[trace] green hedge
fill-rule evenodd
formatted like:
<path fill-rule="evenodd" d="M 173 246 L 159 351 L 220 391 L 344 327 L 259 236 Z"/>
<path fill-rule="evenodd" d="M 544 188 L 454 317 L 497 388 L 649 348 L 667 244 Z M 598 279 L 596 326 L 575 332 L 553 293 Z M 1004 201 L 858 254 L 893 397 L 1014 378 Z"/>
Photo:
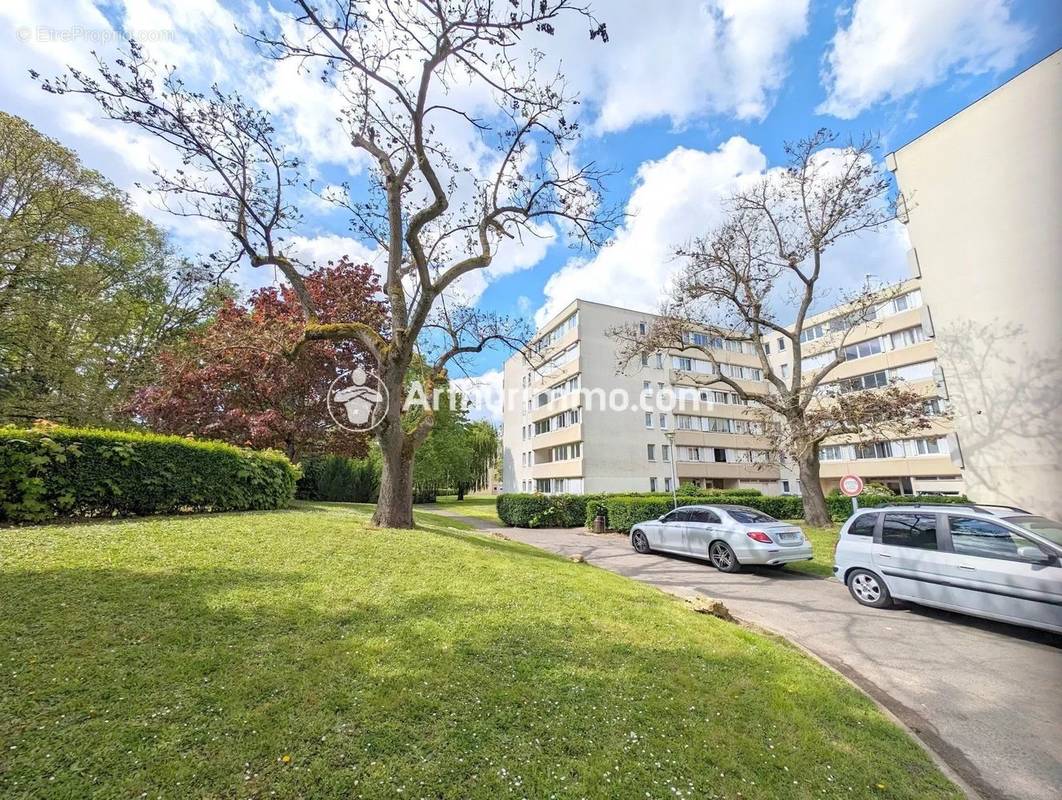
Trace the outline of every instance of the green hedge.
<path fill-rule="evenodd" d="M 496 501 L 496 508 L 499 519 L 507 525 L 514 527 L 529 528 L 558 527 L 580 527 L 584 522 L 589 495 L 556 494 L 554 495 L 511 493 L 499 495 Z"/>
<path fill-rule="evenodd" d="M 515 527 L 576 527 L 582 525 L 591 530 L 598 513 L 606 516 L 606 530 L 626 531 L 635 523 L 659 517 L 674 507 L 672 495 L 665 493 L 617 493 L 574 495 L 552 495 L 509 493 L 497 497 L 498 516 L 505 524 Z M 803 519 L 803 502 L 801 497 L 792 495 L 767 496 L 756 490 L 733 489 L 729 490 L 701 490 L 696 493 L 681 493 L 676 497 L 678 506 L 708 503 L 734 504 L 753 508 L 778 519 Z M 942 504 L 971 502 L 965 497 L 927 496 L 887 496 L 871 495 L 860 498 L 860 507 L 876 507 L 892 504 Z M 848 497 L 826 497 L 828 509 L 836 522 L 845 521 L 851 514 L 851 502 Z"/>
<path fill-rule="evenodd" d="M 900 496 L 878 495 L 861 495 L 858 499 L 858 503 L 861 508 L 874 508 L 888 505 L 939 504 L 967 504 L 972 502 L 968 497 L 964 496 L 904 495 Z M 835 521 L 842 522 L 848 519 L 852 514 L 851 499 L 845 496 L 830 495 L 826 497 L 827 507 Z"/>
<path fill-rule="evenodd" d="M 30 430 L 0 429 L 0 520 L 14 522 L 42 522 L 58 517 L 86 517 L 159 514 L 192 511 L 225 511 L 280 508 L 291 504 L 299 471 L 281 453 L 249 451 L 218 442 L 195 441 L 174 436 L 89 429 L 52 427 Z"/>

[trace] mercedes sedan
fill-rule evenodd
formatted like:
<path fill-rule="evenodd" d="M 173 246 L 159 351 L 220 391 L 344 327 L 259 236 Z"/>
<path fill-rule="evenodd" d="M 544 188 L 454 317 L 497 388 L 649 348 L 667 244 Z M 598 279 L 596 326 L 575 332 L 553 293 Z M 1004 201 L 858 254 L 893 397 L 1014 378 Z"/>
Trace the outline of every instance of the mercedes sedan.
<path fill-rule="evenodd" d="M 813 559 L 812 547 L 799 527 L 779 521 L 755 509 L 736 505 L 691 505 L 678 508 L 657 519 L 639 523 L 630 528 L 630 542 L 638 553 L 663 552 L 706 558 L 718 569 L 724 572 L 738 572 L 742 565 L 782 566 L 787 563 Z"/>

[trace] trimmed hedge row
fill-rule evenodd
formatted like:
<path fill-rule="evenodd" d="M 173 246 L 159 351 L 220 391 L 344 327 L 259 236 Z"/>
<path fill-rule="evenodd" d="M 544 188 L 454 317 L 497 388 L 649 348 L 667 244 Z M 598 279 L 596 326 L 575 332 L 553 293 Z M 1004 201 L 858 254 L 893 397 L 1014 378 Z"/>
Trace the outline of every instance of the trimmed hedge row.
<path fill-rule="evenodd" d="M 298 470 L 281 453 L 249 451 L 218 442 L 199 441 L 147 433 L 52 427 L 30 430 L 0 429 L 0 521 L 40 522 L 59 517 L 86 517 L 160 514 L 193 511 L 226 511 L 279 508 L 288 506 L 294 498 Z"/>
<path fill-rule="evenodd" d="M 659 517 L 673 508 L 674 501 L 671 495 L 663 493 L 647 494 L 627 493 L 576 495 L 512 494 L 501 494 L 496 501 L 499 518 L 506 524 L 515 527 L 537 528 L 544 527 L 593 527 L 595 516 L 604 514 L 607 530 L 625 531 L 638 522 Z M 766 496 L 755 490 L 736 489 L 676 496 L 678 506 L 708 503 L 728 503 L 753 508 L 778 519 L 803 519 L 803 502 L 800 496 L 788 495 Z M 876 507 L 893 504 L 945 504 L 970 502 L 966 497 L 928 496 L 872 496 L 860 497 L 860 507 Z M 826 497 L 828 508 L 835 521 L 843 521 L 851 515 L 851 500 L 846 497 Z"/>
<path fill-rule="evenodd" d="M 561 494 L 551 495 L 539 494 L 512 493 L 499 495 L 496 500 L 496 508 L 499 519 L 508 526 L 526 528 L 561 527 L 578 527 L 583 525 L 587 512 L 588 495 Z"/>

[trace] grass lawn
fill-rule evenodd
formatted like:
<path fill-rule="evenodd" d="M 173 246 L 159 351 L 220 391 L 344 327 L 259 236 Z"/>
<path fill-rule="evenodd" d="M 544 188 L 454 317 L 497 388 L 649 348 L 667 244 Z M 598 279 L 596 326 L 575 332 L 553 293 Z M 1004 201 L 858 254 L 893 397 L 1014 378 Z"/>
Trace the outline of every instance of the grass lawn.
<path fill-rule="evenodd" d="M 833 525 L 827 528 L 811 527 L 802 520 L 787 520 L 791 523 L 800 527 L 813 546 L 814 560 L 794 563 L 787 565 L 786 569 L 797 571 L 824 577 L 832 577 L 834 547 L 838 539 L 840 525 Z"/>
<path fill-rule="evenodd" d="M 680 602 L 648 586 L 515 543 L 456 529 L 450 520 L 419 516 L 424 527 L 414 531 L 373 531 L 363 508 L 313 503 L 294 510 L 0 530 L 0 797 L 37 798 L 669 798 L 926 798 L 961 797 L 915 744 L 842 679 L 787 645 L 685 609 Z"/>
<path fill-rule="evenodd" d="M 496 514 L 496 497 L 492 495 L 481 495 L 473 496 L 468 495 L 459 502 L 455 496 L 438 496 L 435 505 L 463 516 L 486 520 L 502 527 L 503 524 Z"/>

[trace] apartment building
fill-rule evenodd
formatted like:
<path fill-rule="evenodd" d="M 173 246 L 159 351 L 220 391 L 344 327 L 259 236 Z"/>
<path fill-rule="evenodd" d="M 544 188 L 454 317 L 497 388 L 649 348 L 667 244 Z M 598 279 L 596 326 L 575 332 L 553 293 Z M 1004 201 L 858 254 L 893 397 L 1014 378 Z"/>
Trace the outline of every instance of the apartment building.
<path fill-rule="evenodd" d="M 634 491 L 671 491 L 674 481 L 721 488 L 752 487 L 773 494 L 783 490 L 779 468 L 769 457 L 761 434 L 762 412 L 743 404 L 734 392 L 699 388 L 680 371 L 710 371 L 707 362 L 696 358 L 694 350 L 653 354 L 622 372 L 617 372 L 617 344 L 606 332 L 620 325 L 648 326 L 652 315 L 577 299 L 544 326 L 532 344 L 534 355 L 516 354 L 505 363 L 503 382 L 507 398 L 517 394 L 519 401 L 507 403 L 503 418 L 503 491 L 573 492 Z M 749 344 L 716 339 L 719 362 L 750 392 L 765 388 L 757 357 Z"/>
<path fill-rule="evenodd" d="M 764 434 L 765 410 L 745 403 L 726 386 L 705 387 L 690 374 L 711 375 L 715 367 L 698 350 L 708 346 L 723 371 L 751 394 L 767 391 L 759 359 L 749 342 L 727 340 L 708 332 L 688 334 L 691 347 L 652 354 L 620 371 L 617 367 L 617 342 L 606 333 L 619 326 L 649 327 L 653 315 L 577 299 L 544 326 L 533 342 L 530 355 L 516 354 L 505 363 L 503 382 L 507 396 L 519 399 L 506 405 L 503 420 L 503 491 L 547 492 L 670 491 L 674 482 L 714 488 L 756 488 L 767 494 L 800 493 L 797 477 L 772 451 Z M 920 289 L 911 281 L 898 297 L 879 307 L 876 320 L 849 334 L 846 361 L 828 376 L 841 387 L 870 388 L 901 380 L 925 392 L 928 403 L 941 404 L 933 342 L 925 329 Z M 948 428 L 944 423 L 915 436 L 880 442 L 836 441 L 823 448 L 823 486 L 829 490 L 848 471 L 886 484 L 899 493 L 930 492 L 958 493 L 962 488 L 958 469 L 949 457 Z M 806 365 L 821 364 L 840 339 L 837 310 L 814 317 L 804 333 Z M 792 369 L 785 338 L 775 337 L 764 343 L 783 377 Z"/>
<path fill-rule="evenodd" d="M 980 501 L 1018 505 L 1056 518 L 1062 516 L 1062 366 L 1058 345 L 1062 332 L 1062 146 L 1062 51 L 1058 51 L 885 158 L 908 202 L 902 212 L 913 248 L 910 261 L 932 313 L 943 376 L 954 412 L 958 451 L 969 493 Z"/>
<path fill-rule="evenodd" d="M 895 287 L 895 295 L 875 308 L 873 319 L 852 329 L 844 308 L 836 308 L 808 318 L 801 336 L 803 371 L 819 369 L 832 361 L 840 348 L 844 362 L 833 369 L 820 388 L 840 393 L 885 387 L 898 382 L 925 396 L 930 416 L 941 415 L 929 428 L 910 435 L 883 439 L 863 437 L 841 437 L 827 440 L 820 449 L 820 477 L 824 491 L 836 488 L 841 477 L 849 473 L 886 486 L 897 494 L 962 494 L 964 485 L 954 443 L 952 422 L 942 415 L 948 407 L 929 314 L 919 283 L 913 279 Z M 769 355 L 777 372 L 786 377 L 792 368 L 791 353 L 777 352 L 777 344 Z"/>

